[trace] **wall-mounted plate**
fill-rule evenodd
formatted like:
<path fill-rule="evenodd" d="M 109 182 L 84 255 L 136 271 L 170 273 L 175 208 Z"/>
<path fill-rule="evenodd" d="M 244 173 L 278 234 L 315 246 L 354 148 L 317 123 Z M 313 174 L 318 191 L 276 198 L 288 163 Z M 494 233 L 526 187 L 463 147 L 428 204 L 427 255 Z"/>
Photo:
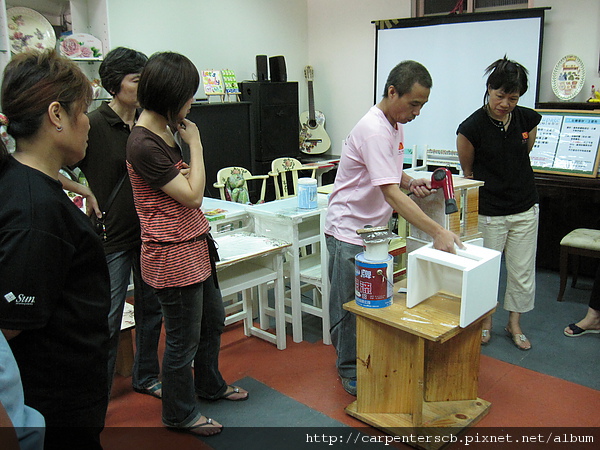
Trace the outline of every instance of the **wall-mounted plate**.
<path fill-rule="evenodd" d="M 56 43 L 56 35 L 49 21 L 42 15 L 33 9 L 22 7 L 14 7 L 7 10 L 7 16 L 8 36 L 12 53 L 19 53 L 31 49 L 42 50 L 55 47 Z"/>
<path fill-rule="evenodd" d="M 567 55 L 560 59 L 554 68 L 551 81 L 554 94 L 561 100 L 570 100 L 577 96 L 582 89 L 585 79 L 585 69 L 583 63 L 580 58 L 574 55 Z"/>
<path fill-rule="evenodd" d="M 98 60 L 103 58 L 103 50 L 101 41 L 93 35 L 82 33 L 77 33 L 75 34 L 65 35 L 60 38 L 59 45 L 59 50 L 60 54 L 69 58 L 79 60 Z"/>

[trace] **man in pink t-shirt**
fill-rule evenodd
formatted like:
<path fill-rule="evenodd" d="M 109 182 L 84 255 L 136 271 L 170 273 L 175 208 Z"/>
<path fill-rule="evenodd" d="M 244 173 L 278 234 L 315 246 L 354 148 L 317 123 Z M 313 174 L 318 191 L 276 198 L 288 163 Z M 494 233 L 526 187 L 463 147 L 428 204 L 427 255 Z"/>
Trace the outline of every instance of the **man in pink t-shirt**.
<path fill-rule="evenodd" d="M 431 193 L 430 181 L 424 178 L 414 179 L 402 172 L 404 154 L 402 125 L 415 119 L 428 99 L 432 83 L 431 76 L 425 67 L 414 61 L 402 61 L 388 75 L 383 98 L 377 105 L 373 106 L 357 124 L 345 140 L 333 190 L 330 197 L 325 230 L 329 255 L 329 274 L 331 282 L 330 311 L 332 341 L 337 353 L 336 365 L 346 392 L 356 395 L 356 340 L 355 317 L 343 308 L 343 304 L 354 299 L 354 256 L 363 251 L 361 238 L 355 232 L 367 225 L 378 226 L 387 225 L 393 209 L 410 223 L 431 236 L 437 249 L 454 252 L 454 244 L 463 245 L 458 237 L 428 217 L 400 188 L 405 189 L 417 197 L 425 197 Z"/>

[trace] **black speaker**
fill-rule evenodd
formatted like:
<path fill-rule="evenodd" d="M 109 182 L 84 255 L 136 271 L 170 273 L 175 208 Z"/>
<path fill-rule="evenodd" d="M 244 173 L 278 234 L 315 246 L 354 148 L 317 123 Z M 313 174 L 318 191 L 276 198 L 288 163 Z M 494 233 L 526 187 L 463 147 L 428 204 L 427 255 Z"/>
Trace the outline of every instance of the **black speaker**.
<path fill-rule="evenodd" d="M 298 82 L 240 82 L 241 99 L 252 103 L 252 110 L 255 145 L 254 162 L 270 162 L 275 158 L 287 156 L 292 157 L 297 157 L 299 153 Z"/>
<path fill-rule="evenodd" d="M 287 82 L 287 72 L 286 67 L 285 60 L 284 56 L 274 56 L 269 58 L 269 65 L 271 80 L 273 82 Z"/>
<path fill-rule="evenodd" d="M 256 55 L 256 59 L 257 81 L 268 81 L 267 55 Z"/>
<path fill-rule="evenodd" d="M 210 197 L 219 198 L 219 190 L 213 187 L 213 183 L 217 181 L 217 172 L 222 168 L 230 166 L 240 166 L 252 171 L 254 147 L 251 117 L 251 104 L 247 102 L 206 103 L 193 104 L 187 117 L 196 124 L 200 132 L 202 142 L 206 177 L 206 183 L 205 194 Z M 182 148 L 185 162 L 189 162 L 189 147 L 183 143 Z M 251 197 L 256 202 L 253 190 L 258 189 L 257 185 L 249 186 Z"/>

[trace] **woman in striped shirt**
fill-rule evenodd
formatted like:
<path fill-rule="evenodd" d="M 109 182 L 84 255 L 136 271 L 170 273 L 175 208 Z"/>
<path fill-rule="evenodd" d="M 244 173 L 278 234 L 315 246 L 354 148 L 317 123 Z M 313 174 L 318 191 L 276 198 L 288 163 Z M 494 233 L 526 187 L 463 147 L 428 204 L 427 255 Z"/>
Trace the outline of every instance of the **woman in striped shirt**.
<path fill-rule="evenodd" d="M 135 205 L 141 222 L 142 250 L 141 264 L 143 279 L 156 290 L 163 310 L 166 339 L 166 345 L 163 363 L 162 420 L 167 427 L 202 435 L 211 435 L 221 432 L 222 425 L 202 415 L 196 396 L 207 399 L 247 400 L 248 392 L 240 388 L 226 385 L 218 369 L 220 338 L 224 325 L 224 310 L 214 268 L 216 251 L 209 234 L 209 225 L 200 208 L 206 183 L 202 144 L 197 126 L 185 118 L 190 109 L 194 94 L 199 86 L 199 74 L 192 62 L 184 56 L 174 52 L 154 53 L 141 73 L 138 89 L 138 100 L 144 110 L 132 131 L 127 144 L 127 164 L 133 189 Z M 190 147 L 190 163 L 189 168 L 183 161 L 178 137 Z M 192 360 L 194 364 L 193 376 L 191 370 Z"/>

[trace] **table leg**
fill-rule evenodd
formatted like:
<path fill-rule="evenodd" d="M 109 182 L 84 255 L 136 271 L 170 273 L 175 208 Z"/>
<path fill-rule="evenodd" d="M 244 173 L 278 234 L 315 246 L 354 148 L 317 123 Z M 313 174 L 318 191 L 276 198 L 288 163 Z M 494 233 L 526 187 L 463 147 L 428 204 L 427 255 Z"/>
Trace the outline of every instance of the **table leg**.
<path fill-rule="evenodd" d="M 283 258 L 282 254 L 278 254 L 276 258 L 273 259 L 274 264 L 274 268 L 277 272 L 277 277 L 274 282 L 274 297 L 275 301 L 274 306 L 275 309 L 276 335 L 277 348 L 281 350 L 286 349 L 286 332 L 285 309 L 285 291 L 283 271 Z"/>
<path fill-rule="evenodd" d="M 303 338 L 302 323 L 302 313 L 301 296 L 300 277 L 299 273 L 300 269 L 299 254 L 299 249 L 294 249 L 290 263 L 291 312 L 292 322 L 292 326 L 293 342 L 302 342 Z"/>

